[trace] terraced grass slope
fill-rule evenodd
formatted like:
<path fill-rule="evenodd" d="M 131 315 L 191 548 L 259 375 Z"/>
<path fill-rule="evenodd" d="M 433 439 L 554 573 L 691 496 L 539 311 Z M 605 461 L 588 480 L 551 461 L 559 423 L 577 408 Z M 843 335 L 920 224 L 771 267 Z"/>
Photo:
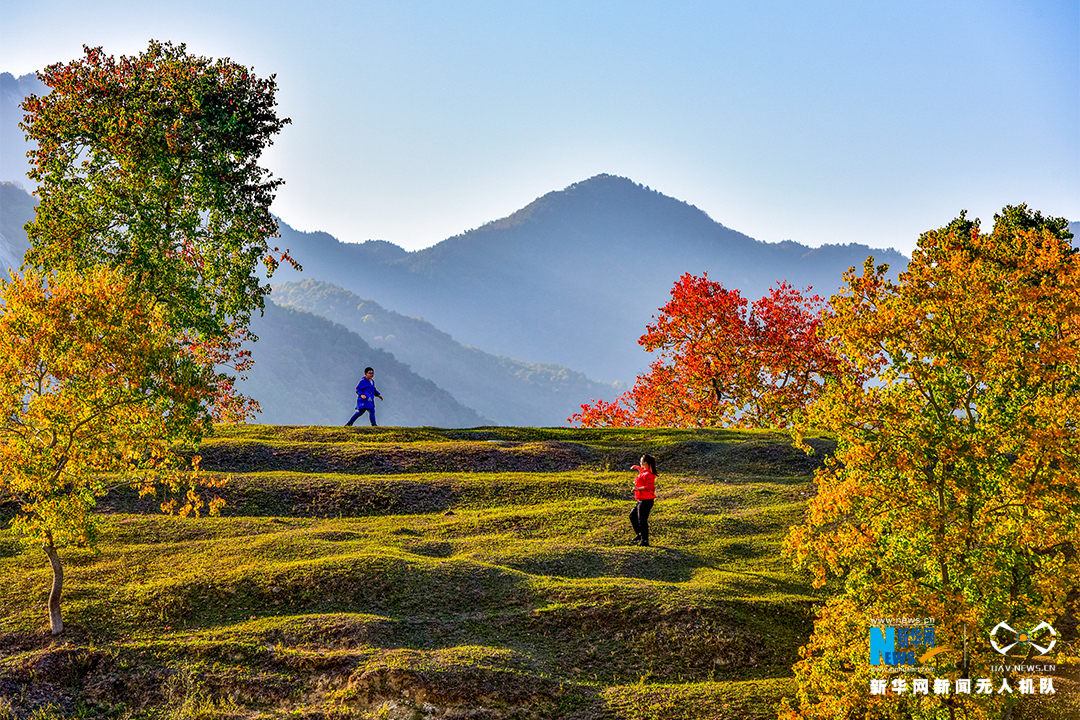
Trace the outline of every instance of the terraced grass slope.
<path fill-rule="evenodd" d="M 41 551 L 19 546 L 7 530 L 0 537 L 0 718 L 70 716 L 225 718 L 616 718 L 630 720 L 775 717 L 774 704 L 792 691 L 790 666 L 810 630 L 812 595 L 806 578 L 793 572 L 779 554 L 780 539 L 802 512 L 814 463 L 778 434 L 704 431 L 483 428 L 468 430 L 225 426 L 201 448 L 204 468 L 233 475 L 223 518 L 180 519 L 156 515 L 153 502 L 122 495 L 108 499 L 100 553 L 67 548 L 66 635 L 52 640 L 44 629 L 49 572 Z M 627 470 L 643 451 L 659 458 L 658 500 L 652 518 L 653 548 L 631 546 L 628 517 L 634 472 Z"/>

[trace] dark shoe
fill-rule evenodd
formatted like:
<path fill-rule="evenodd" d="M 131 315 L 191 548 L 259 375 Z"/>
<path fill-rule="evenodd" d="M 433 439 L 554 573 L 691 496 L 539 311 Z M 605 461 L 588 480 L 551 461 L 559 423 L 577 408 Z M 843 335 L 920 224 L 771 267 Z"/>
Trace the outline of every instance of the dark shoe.
<path fill-rule="evenodd" d="M 647 542 L 641 542 L 640 545 L 642 547 L 648 547 L 651 545 Z"/>

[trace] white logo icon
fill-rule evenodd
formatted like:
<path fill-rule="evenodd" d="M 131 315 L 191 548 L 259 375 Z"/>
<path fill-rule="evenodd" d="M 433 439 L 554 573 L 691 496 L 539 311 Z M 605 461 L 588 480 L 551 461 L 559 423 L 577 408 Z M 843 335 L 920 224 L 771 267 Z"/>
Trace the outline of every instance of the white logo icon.
<path fill-rule="evenodd" d="M 999 654 L 1006 655 L 1009 650 L 1019 645 L 1028 645 L 1042 655 L 1049 653 L 1056 644 L 1057 632 L 1049 623 L 1043 621 L 1029 631 L 1016 631 L 1004 621 L 994 627 L 990 634 L 990 641 L 992 646 Z M 1035 639 L 1039 637 L 1040 633 L 1044 629 L 1049 631 L 1051 637 L 1049 645 L 1043 646 L 1036 643 Z M 1001 645 L 998 641 L 999 631 L 1003 641 L 1012 640 L 1010 644 Z"/>

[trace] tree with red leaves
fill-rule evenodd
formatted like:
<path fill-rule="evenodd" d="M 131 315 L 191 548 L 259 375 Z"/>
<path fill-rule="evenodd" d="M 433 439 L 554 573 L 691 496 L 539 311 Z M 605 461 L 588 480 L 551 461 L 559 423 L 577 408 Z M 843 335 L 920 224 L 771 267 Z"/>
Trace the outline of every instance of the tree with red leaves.
<path fill-rule="evenodd" d="M 672 287 L 671 298 L 638 341 L 647 351 L 660 351 L 647 374 L 639 376 L 633 388 L 613 403 L 597 399 L 567 420 L 586 427 L 653 426 L 694 427 L 735 425 L 753 427 L 789 425 L 792 414 L 818 396 L 826 377 L 838 371 L 839 359 L 817 332 L 826 303 L 820 296 L 807 296 L 784 281 L 751 305 L 737 290 L 727 290 L 720 283 L 686 273 Z"/>

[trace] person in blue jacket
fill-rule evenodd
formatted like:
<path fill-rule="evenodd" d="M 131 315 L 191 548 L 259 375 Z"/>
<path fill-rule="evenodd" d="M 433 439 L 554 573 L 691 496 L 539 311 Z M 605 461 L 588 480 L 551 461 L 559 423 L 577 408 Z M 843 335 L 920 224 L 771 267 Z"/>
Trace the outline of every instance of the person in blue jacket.
<path fill-rule="evenodd" d="M 365 412 L 369 412 L 371 425 L 376 427 L 375 407 L 374 398 L 383 399 L 373 382 L 374 371 L 373 367 L 366 367 L 364 373 L 364 377 L 356 387 L 357 398 L 356 412 L 345 425 L 350 427 Z"/>

